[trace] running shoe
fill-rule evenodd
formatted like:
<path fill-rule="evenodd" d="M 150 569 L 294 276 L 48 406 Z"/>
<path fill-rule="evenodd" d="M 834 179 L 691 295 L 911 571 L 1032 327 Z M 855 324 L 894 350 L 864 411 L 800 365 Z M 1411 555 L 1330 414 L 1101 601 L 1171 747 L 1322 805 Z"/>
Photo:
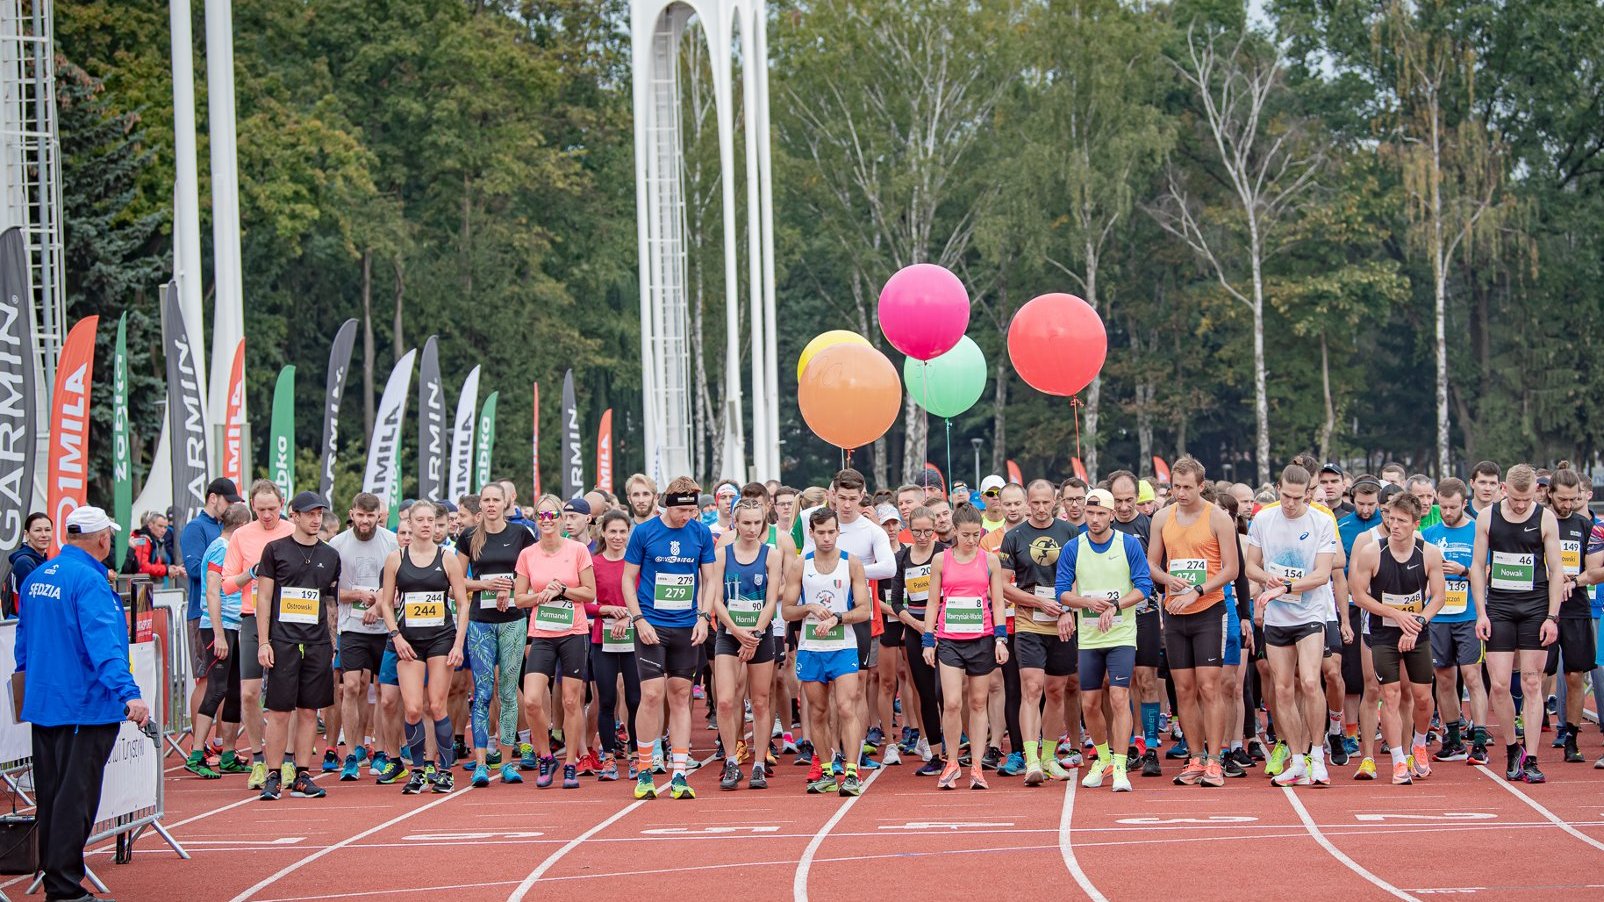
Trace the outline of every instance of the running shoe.
<path fill-rule="evenodd" d="M 862 782 L 856 772 L 848 772 L 840 782 L 838 789 L 838 795 L 841 797 L 853 797 L 861 795 L 863 790 Z"/>
<path fill-rule="evenodd" d="M 476 764 L 473 770 L 471 780 L 471 785 L 476 788 L 483 788 L 488 786 L 490 782 L 490 772 L 487 764 Z"/>
<path fill-rule="evenodd" d="M 749 752 L 747 745 L 744 739 L 738 739 L 735 752 L 733 759 L 739 764 L 743 764 L 746 762 Z"/>
<path fill-rule="evenodd" d="M 1562 723 L 1556 731 L 1553 739 L 1551 742 L 1551 747 L 1557 749 L 1562 749 L 1565 745 L 1565 740 L 1572 727 L 1568 724 Z"/>
<path fill-rule="evenodd" d="M 265 788 L 266 782 L 269 775 L 265 762 L 257 761 L 251 765 L 250 774 L 247 783 L 247 790 L 259 790 Z"/>
<path fill-rule="evenodd" d="M 1285 743 L 1277 742 L 1272 749 L 1264 768 L 1264 773 L 1273 778 L 1281 774 L 1287 766 L 1290 755 L 1290 751 Z"/>
<path fill-rule="evenodd" d="M 1209 758 L 1204 766 L 1204 773 L 1199 784 L 1208 787 L 1224 787 L 1225 779 L 1224 763 L 1219 759 Z"/>
<path fill-rule="evenodd" d="M 500 772 L 500 777 L 503 783 L 510 784 L 521 784 L 523 781 L 517 765 L 510 761 L 501 765 Z"/>
<path fill-rule="evenodd" d="M 654 745 L 651 761 L 652 765 L 651 769 L 654 774 L 662 774 L 667 772 L 666 759 L 659 743 Z"/>
<path fill-rule="evenodd" d="M 913 753 L 923 761 L 930 761 L 934 755 L 927 739 L 923 737 L 918 737 Z"/>
<path fill-rule="evenodd" d="M 281 794 L 281 775 L 277 770 L 266 774 L 263 787 L 258 798 L 262 801 L 278 801 Z"/>
<path fill-rule="evenodd" d="M 1221 760 L 1221 767 L 1224 778 L 1246 778 L 1247 772 L 1234 756 L 1228 753 Z"/>
<path fill-rule="evenodd" d="M 882 766 L 896 766 L 901 764 L 901 754 L 897 744 L 890 744 L 886 746 L 881 763 Z"/>
<path fill-rule="evenodd" d="M 1081 784 L 1084 788 L 1094 789 L 1102 786 L 1105 776 L 1112 768 L 1109 761 L 1098 758 L 1092 762 L 1086 776 L 1082 779 Z"/>
<path fill-rule="evenodd" d="M 860 754 L 858 765 L 858 769 L 872 771 L 878 769 L 881 765 L 866 755 Z"/>
<path fill-rule="evenodd" d="M 1325 757 L 1317 758 L 1310 756 L 1308 766 L 1308 785 L 1330 787 L 1330 778 Z"/>
<path fill-rule="evenodd" d="M 1360 752 L 1360 745 L 1356 735 L 1345 735 L 1342 738 L 1343 750 L 1350 758 Z"/>
<path fill-rule="evenodd" d="M 1309 779 L 1306 756 L 1298 755 L 1291 757 L 1289 765 L 1279 774 L 1271 781 L 1281 787 L 1304 785 L 1308 785 Z"/>
<path fill-rule="evenodd" d="M 1347 764 L 1349 759 L 1349 754 L 1346 750 L 1342 735 L 1328 734 L 1327 741 L 1330 763 L 1335 766 L 1343 766 Z"/>
<path fill-rule="evenodd" d="M 389 785 L 406 779 L 411 775 L 399 759 L 391 759 L 387 758 L 381 771 L 376 780 L 379 785 Z"/>
<path fill-rule="evenodd" d="M 1142 777 L 1155 777 L 1162 776 L 1162 769 L 1157 751 L 1149 748 L 1141 757 L 1140 761 Z"/>
<path fill-rule="evenodd" d="M 944 772 L 945 766 L 945 760 L 939 757 L 933 756 L 914 772 L 916 776 L 939 776 Z"/>
<path fill-rule="evenodd" d="M 1038 762 L 1032 762 L 1026 766 L 1023 783 L 1027 786 L 1038 786 L 1046 781 L 1046 776 L 1040 763 Z"/>
<path fill-rule="evenodd" d="M 280 767 L 281 779 L 281 784 L 287 786 L 293 785 L 297 773 L 295 765 L 287 761 Z"/>
<path fill-rule="evenodd" d="M 1564 744 L 1563 760 L 1568 763 L 1580 763 L 1585 760 L 1578 747 L 1578 728 L 1574 725 L 1568 725 Z"/>
<path fill-rule="evenodd" d="M 389 759 L 387 753 L 380 751 L 374 754 L 369 762 L 369 775 L 377 777 L 382 774 Z"/>
<path fill-rule="evenodd" d="M 694 789 L 689 785 L 685 774 L 675 774 L 672 779 L 670 786 L 670 797 L 676 800 L 695 799 Z"/>
<path fill-rule="evenodd" d="M 547 756 L 539 759 L 535 785 L 539 788 L 547 788 L 551 786 L 557 769 L 557 763 L 554 756 Z"/>
<path fill-rule="evenodd" d="M 642 772 L 638 775 L 636 785 L 633 792 L 634 798 L 638 800 L 651 800 L 657 797 L 656 789 L 651 774 Z"/>
<path fill-rule="evenodd" d="M 467 745 L 465 741 L 460 736 L 454 739 L 453 749 L 455 757 L 459 759 L 472 757 L 472 751 Z"/>
<path fill-rule="evenodd" d="M 1132 792 L 1132 786 L 1129 780 L 1126 768 L 1119 766 L 1117 760 L 1113 769 L 1112 792 Z"/>
<path fill-rule="evenodd" d="M 831 794 L 837 792 L 837 782 L 833 772 L 823 774 L 821 770 L 820 776 L 816 779 L 809 782 L 806 787 L 806 793 L 811 794 Z"/>
<path fill-rule="evenodd" d="M 296 778 L 292 785 L 291 796 L 298 798 L 324 798 L 327 794 L 325 790 L 317 785 L 313 780 L 309 772 L 302 772 L 297 774 Z"/>
<path fill-rule="evenodd" d="M 1506 749 L 1506 779 L 1510 782 L 1517 782 L 1522 779 L 1524 772 L 1524 760 L 1525 754 L 1521 746 L 1514 746 Z"/>
<path fill-rule="evenodd" d="M 998 769 L 999 776 L 1021 776 L 1026 770 L 1023 752 L 1010 752 L 1003 763 Z"/>
<path fill-rule="evenodd" d="M 1180 760 L 1187 759 L 1191 757 L 1189 746 L 1185 738 L 1183 737 L 1166 751 L 1165 758 L 1172 760 Z M 1144 762 L 1144 776 L 1148 776 L 1146 769 Z"/>
<path fill-rule="evenodd" d="M 726 760 L 720 782 L 720 789 L 725 791 L 738 790 L 742 777 L 740 765 L 734 760 Z"/>
<path fill-rule="evenodd" d="M 1466 760 L 1467 766 L 1487 765 L 1489 758 L 1485 745 L 1477 743 L 1472 745 Z"/>
<path fill-rule="evenodd" d="M 1426 746 L 1420 745 L 1413 747 L 1409 760 L 1412 775 L 1417 778 L 1428 778 L 1431 773 L 1429 752 Z"/>
<path fill-rule="evenodd" d="M 794 750 L 796 755 L 792 765 L 799 766 L 811 766 L 814 762 L 814 748 L 809 740 L 804 739 L 795 745 Z"/>
<path fill-rule="evenodd" d="M 694 699 L 699 700 L 703 699 L 705 696 L 705 692 L 701 683 L 695 683 L 692 687 L 692 695 Z"/>
<path fill-rule="evenodd" d="M 712 760 L 724 760 L 726 756 L 721 737 L 715 737 L 715 745 L 714 752 L 712 756 Z"/>
<path fill-rule="evenodd" d="M 790 732 L 786 731 L 781 738 L 781 754 L 800 754 L 799 746 Z"/>
<path fill-rule="evenodd" d="M 619 775 L 615 761 L 609 757 L 596 772 L 596 776 L 599 781 L 607 782 L 618 781 Z"/>
<path fill-rule="evenodd" d="M 1246 747 L 1246 751 L 1253 762 L 1265 761 L 1266 757 L 1262 743 L 1256 738 L 1249 741 Z M 1245 767 L 1249 767 L 1253 765 L 1245 765 Z"/>
<path fill-rule="evenodd" d="M 499 748 L 492 748 L 487 751 L 486 761 L 487 767 L 494 769 L 502 764 L 503 760 L 501 752 Z"/>
<path fill-rule="evenodd" d="M 322 762 L 322 771 L 326 773 L 331 773 L 340 769 L 342 761 L 335 749 L 329 748 L 325 752 Z M 292 795 L 296 794 L 292 790 Z"/>
<path fill-rule="evenodd" d="M 994 746 L 988 746 L 980 760 L 981 769 L 993 770 L 997 770 L 1003 760 L 1003 756 L 1001 750 Z"/>
<path fill-rule="evenodd" d="M 1604 769 L 1604 756 L 1601 756 L 1594 764 L 1595 769 Z"/>
<path fill-rule="evenodd" d="M 1551 717 L 1556 716 L 1558 712 L 1558 701 L 1556 695 L 1548 695 L 1545 700 L 1545 704 L 1544 709 L 1546 714 Z"/>
<path fill-rule="evenodd" d="M 530 770 L 535 770 L 538 766 L 538 760 L 533 747 L 530 743 L 524 742 L 519 744 L 520 762 L 521 769 Z"/>
<path fill-rule="evenodd" d="M 1064 769 L 1077 769 L 1083 766 L 1084 762 L 1084 757 L 1081 752 L 1072 750 L 1058 762 Z"/>
<path fill-rule="evenodd" d="M 771 732 L 771 738 L 776 739 L 781 739 L 786 732 L 783 725 L 777 715 L 774 720 Z"/>
<path fill-rule="evenodd" d="M 601 763 L 596 755 L 594 751 L 587 751 L 585 755 L 580 758 L 577 763 L 577 769 L 580 776 L 594 776 L 601 768 Z"/>
<path fill-rule="evenodd" d="M 1393 785 L 1411 785 L 1414 781 L 1407 761 L 1400 761 L 1394 765 L 1394 770 L 1392 781 Z"/>
<path fill-rule="evenodd" d="M 1443 745 L 1433 757 L 1437 762 L 1449 762 L 1467 760 L 1469 753 L 1467 748 L 1461 741 Z"/>
<path fill-rule="evenodd" d="M 1051 757 L 1043 758 L 1042 764 L 1042 768 L 1048 776 L 1057 781 L 1063 781 L 1072 779 L 1073 775 L 1067 770 L 1055 759 Z"/>
<path fill-rule="evenodd" d="M 1377 779 L 1377 769 L 1373 758 L 1365 757 L 1361 762 L 1354 775 L 1355 780 L 1371 781 Z"/>
<path fill-rule="evenodd" d="M 562 788 L 567 789 L 575 789 L 580 788 L 580 783 L 577 764 L 563 764 L 563 775 Z"/>
<path fill-rule="evenodd" d="M 767 776 L 768 772 L 768 767 L 762 763 L 758 763 L 753 766 L 752 772 L 748 784 L 748 788 L 760 790 L 768 788 Z"/>
<path fill-rule="evenodd" d="M 775 767 L 778 763 L 777 753 L 775 743 L 771 740 L 767 745 L 765 751 L 765 759 L 763 763 L 770 768 Z"/>
<path fill-rule="evenodd" d="M 972 790 L 986 790 L 990 788 L 985 780 L 983 768 L 976 767 L 972 767 L 970 774 L 970 784 L 969 788 Z"/>
<path fill-rule="evenodd" d="M 1246 771 L 1254 766 L 1254 759 L 1247 749 L 1241 746 L 1239 746 L 1229 752 L 1229 759 L 1234 762 L 1245 776 Z M 1227 775 L 1231 775 L 1228 768 Z"/>
<path fill-rule="evenodd" d="M 221 779 L 222 773 L 210 767 L 206 764 L 203 752 L 193 752 L 188 757 L 184 765 L 185 769 L 204 779 Z"/>
<path fill-rule="evenodd" d="M 1181 772 L 1174 777 L 1173 781 L 1175 785 L 1196 785 L 1201 782 L 1206 770 L 1204 759 L 1194 757 L 1189 759 Z"/>
<path fill-rule="evenodd" d="M 869 729 L 864 743 L 878 747 L 884 743 L 885 736 L 884 732 L 880 726 L 874 726 Z"/>
<path fill-rule="evenodd" d="M 416 795 L 421 793 L 429 782 L 428 778 L 424 771 L 412 771 L 409 778 L 402 790 L 404 795 Z"/>
<path fill-rule="evenodd" d="M 355 754 L 351 754 L 346 757 L 344 764 L 340 773 L 339 780 L 343 782 L 349 782 L 358 780 L 360 775 L 360 762 Z"/>
<path fill-rule="evenodd" d="M 249 773 L 251 769 L 249 764 L 239 758 L 235 751 L 231 749 L 223 752 L 215 769 L 224 774 L 234 774 Z"/>
<path fill-rule="evenodd" d="M 1529 755 L 1524 758 L 1522 780 L 1529 784 L 1540 784 L 1546 782 L 1546 777 L 1539 767 L 1536 756 Z"/>
<path fill-rule="evenodd" d="M 961 766 L 955 760 L 949 760 L 942 771 L 937 783 L 938 789 L 948 790 L 955 789 L 962 772 Z"/>

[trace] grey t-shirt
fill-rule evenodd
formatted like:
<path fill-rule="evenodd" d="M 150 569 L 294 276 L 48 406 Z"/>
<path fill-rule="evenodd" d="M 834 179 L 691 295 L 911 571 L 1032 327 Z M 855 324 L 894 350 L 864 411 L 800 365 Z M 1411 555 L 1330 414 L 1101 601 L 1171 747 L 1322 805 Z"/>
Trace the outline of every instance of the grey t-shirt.
<path fill-rule="evenodd" d="M 341 561 L 339 589 L 370 588 L 376 590 L 380 587 L 385 562 L 389 554 L 398 549 L 396 534 L 379 525 L 370 539 L 364 542 L 357 539 L 354 530 L 348 529 L 335 536 L 328 544 L 339 554 Z M 348 632 L 383 634 L 387 629 L 382 616 L 371 625 L 363 622 L 366 607 L 343 602 L 339 604 L 338 628 L 341 633 Z"/>

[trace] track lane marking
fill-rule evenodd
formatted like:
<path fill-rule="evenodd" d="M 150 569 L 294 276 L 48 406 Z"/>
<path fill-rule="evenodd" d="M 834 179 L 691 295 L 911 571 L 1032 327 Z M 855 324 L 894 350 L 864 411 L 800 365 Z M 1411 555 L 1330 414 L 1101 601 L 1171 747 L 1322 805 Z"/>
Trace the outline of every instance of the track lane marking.
<path fill-rule="evenodd" d="M 864 781 L 862 794 L 849 798 L 814 835 L 805 849 L 793 877 L 793 902 L 808 902 L 807 882 L 815 854 L 829 833 L 844 817 L 857 802 L 866 795 L 869 789 L 881 774 L 886 772 L 884 768 L 878 768 Z"/>
<path fill-rule="evenodd" d="M 1066 791 L 1058 831 L 1058 849 L 1068 870 L 1082 890 L 1095 902 L 1108 902 L 1107 897 L 1102 894 L 1091 881 L 1078 862 L 1071 843 L 1072 818 L 1078 778 L 1073 778 L 1065 781 Z"/>
<path fill-rule="evenodd" d="M 1283 793 L 1302 821 L 1308 834 L 1323 848 L 1341 863 L 1373 885 L 1393 896 L 1411 902 L 1421 902 L 1418 898 L 1399 888 L 1370 871 L 1339 849 L 1326 837 L 1303 804 L 1290 787 L 1282 787 Z"/>
<path fill-rule="evenodd" d="M 1597 840 L 1581 832 L 1529 796 L 1506 781 L 1499 778 L 1484 765 L 1476 765 L 1476 769 L 1497 785 L 1509 792 L 1534 810 L 1546 820 L 1576 838 L 1599 850 L 1604 852 L 1604 843 Z"/>
<path fill-rule="evenodd" d="M 515 887 L 508 895 L 508 902 L 520 902 L 540 879 L 567 854 L 584 842 L 618 821 L 628 814 L 644 805 L 649 800 L 637 799 L 560 847 L 548 856 Z M 670 786 L 672 780 L 653 788 L 659 795 Z"/>

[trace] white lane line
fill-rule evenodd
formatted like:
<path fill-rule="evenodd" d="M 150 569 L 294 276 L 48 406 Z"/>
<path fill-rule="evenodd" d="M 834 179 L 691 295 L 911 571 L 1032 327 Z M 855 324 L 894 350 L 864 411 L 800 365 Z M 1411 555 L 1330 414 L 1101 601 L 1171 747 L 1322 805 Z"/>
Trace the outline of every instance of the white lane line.
<path fill-rule="evenodd" d="M 1066 781 L 1066 792 L 1058 832 L 1058 849 L 1068 870 L 1082 890 L 1094 902 L 1108 902 L 1107 898 L 1095 886 L 1081 867 L 1074 853 L 1071 840 L 1072 820 L 1078 777 Z"/>
<path fill-rule="evenodd" d="M 1604 852 L 1604 843 L 1581 832 L 1523 792 L 1499 777 L 1483 765 L 1477 765 L 1476 769 L 1497 785 L 1508 791 L 1527 805 L 1548 821 L 1576 838 Z"/>
<path fill-rule="evenodd" d="M 863 794 L 849 798 L 813 836 L 798 863 L 793 879 L 793 902 L 808 902 L 807 881 L 816 853 L 829 833 L 867 792 L 879 775 L 885 772 L 885 768 L 877 768 L 863 784 Z"/>
<path fill-rule="evenodd" d="M 1364 867 L 1339 849 L 1326 837 L 1297 796 L 1290 787 L 1282 787 L 1284 794 L 1301 819 L 1308 834 L 1331 855 L 1351 870 L 1376 887 L 1399 899 L 1420 902 L 1418 898 L 1388 882 Z"/>
<path fill-rule="evenodd" d="M 521 902 L 537 881 L 567 854 L 584 842 L 618 821 L 628 814 L 645 804 L 647 800 L 636 800 L 563 845 L 545 859 L 508 894 L 508 902 Z M 654 788 L 659 796 L 667 790 L 671 781 Z"/>
<path fill-rule="evenodd" d="M 230 902 L 246 902 L 250 897 L 303 866 L 423 812 L 467 794 L 473 790 L 472 785 L 443 796 L 436 800 L 408 811 L 374 827 L 323 848 L 284 867 L 234 897 Z"/>

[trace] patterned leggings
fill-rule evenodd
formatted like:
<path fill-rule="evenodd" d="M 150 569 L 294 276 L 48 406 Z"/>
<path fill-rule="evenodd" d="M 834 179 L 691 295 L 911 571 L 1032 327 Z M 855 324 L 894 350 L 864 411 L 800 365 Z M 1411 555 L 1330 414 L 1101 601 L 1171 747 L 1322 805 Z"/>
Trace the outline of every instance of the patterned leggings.
<path fill-rule="evenodd" d="M 489 729 L 488 719 L 493 687 L 500 698 L 499 727 L 500 744 L 507 749 L 516 749 L 516 732 L 519 707 L 517 694 L 521 676 L 528 622 L 492 623 L 474 621 L 469 623 L 466 645 L 474 685 L 470 716 L 474 747 L 479 750 L 488 747 Z M 495 670 L 499 666 L 502 673 L 497 685 Z"/>

